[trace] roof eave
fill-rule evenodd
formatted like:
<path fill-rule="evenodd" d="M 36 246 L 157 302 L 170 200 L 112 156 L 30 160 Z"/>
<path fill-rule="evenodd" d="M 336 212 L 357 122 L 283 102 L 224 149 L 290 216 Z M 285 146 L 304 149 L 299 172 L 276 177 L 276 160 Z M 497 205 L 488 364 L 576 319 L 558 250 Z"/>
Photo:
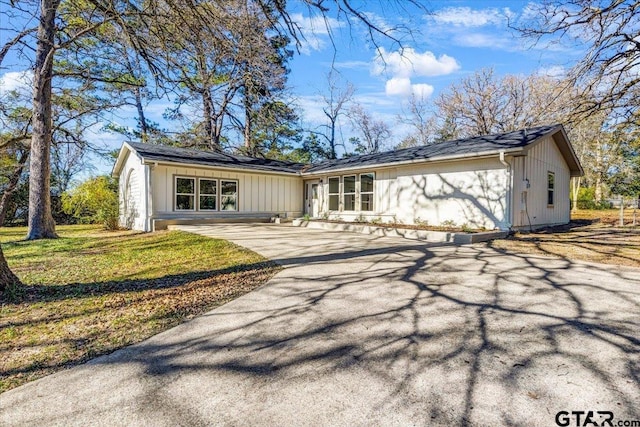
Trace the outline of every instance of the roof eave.
<path fill-rule="evenodd" d="M 233 167 L 229 167 L 214 165 L 208 165 L 199 163 L 185 162 L 175 162 L 164 160 L 156 160 L 143 157 L 143 164 L 154 165 L 181 166 L 186 166 L 195 168 L 214 169 L 247 173 L 251 173 L 255 174 L 258 173 L 292 176 L 300 176 L 299 172 L 276 171 L 251 168 Z"/>
<path fill-rule="evenodd" d="M 308 176 L 325 175 L 329 173 L 337 173 L 361 169 L 382 168 L 427 163 L 450 161 L 463 159 L 467 160 L 487 158 L 495 156 L 501 153 L 512 154 L 523 152 L 525 147 L 517 147 L 515 148 L 503 149 L 454 155 L 442 156 L 436 156 L 428 158 L 421 158 L 396 162 L 380 163 L 375 163 L 367 165 L 361 165 L 335 169 L 324 169 L 319 171 L 309 172 L 301 172 L 301 176 Z"/>
<path fill-rule="evenodd" d="M 135 153 L 136 151 L 131 145 L 126 142 L 124 142 L 119 152 L 118 156 L 114 165 L 112 169 L 111 175 L 114 179 L 118 177 L 126 159 L 128 153 L 133 152 Z"/>

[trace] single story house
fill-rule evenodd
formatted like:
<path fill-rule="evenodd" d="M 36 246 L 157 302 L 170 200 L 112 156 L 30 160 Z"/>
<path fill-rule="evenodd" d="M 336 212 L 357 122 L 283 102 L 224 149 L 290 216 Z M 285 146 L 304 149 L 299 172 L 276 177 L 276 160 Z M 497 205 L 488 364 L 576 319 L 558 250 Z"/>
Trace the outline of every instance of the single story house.
<path fill-rule="evenodd" d="M 462 139 L 386 152 L 356 156 L 310 165 L 156 145 L 129 142 L 123 144 L 111 174 L 119 179 L 120 219 L 122 225 L 136 230 L 151 231 L 165 228 L 169 224 L 256 221 L 274 217 L 293 218 L 305 215 L 314 218 L 456 226 L 506 230 L 568 223 L 570 218 L 569 182 L 571 177 L 582 176 L 583 170 L 562 125 L 551 125 L 498 134 Z"/>

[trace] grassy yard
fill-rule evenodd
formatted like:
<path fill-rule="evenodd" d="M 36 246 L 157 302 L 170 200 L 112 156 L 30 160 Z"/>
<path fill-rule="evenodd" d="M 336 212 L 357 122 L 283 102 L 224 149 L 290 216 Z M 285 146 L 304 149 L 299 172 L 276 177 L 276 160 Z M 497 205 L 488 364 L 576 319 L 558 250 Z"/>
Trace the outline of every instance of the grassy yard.
<path fill-rule="evenodd" d="M 567 259 L 636 267 L 640 267 L 640 212 L 637 212 L 637 225 L 633 227 L 633 209 L 625 209 L 625 227 L 619 227 L 619 210 L 579 210 L 571 215 L 573 223 L 568 226 L 564 226 L 531 233 L 517 233 L 508 239 L 496 240 L 490 243 L 494 248 L 507 252 L 525 254 L 534 254 L 558 257 Z"/>
<path fill-rule="evenodd" d="M 95 226 L 63 226 L 57 228 L 60 239 L 28 242 L 22 240 L 27 232 L 24 228 L 0 228 L 0 241 L 9 264 L 25 285 L 16 295 L 6 295 L 0 302 L 0 392 L 139 341 L 237 297 L 265 283 L 279 268 L 255 253 L 225 241 L 212 239 L 181 232 L 136 233 L 128 231 L 106 232 Z"/>

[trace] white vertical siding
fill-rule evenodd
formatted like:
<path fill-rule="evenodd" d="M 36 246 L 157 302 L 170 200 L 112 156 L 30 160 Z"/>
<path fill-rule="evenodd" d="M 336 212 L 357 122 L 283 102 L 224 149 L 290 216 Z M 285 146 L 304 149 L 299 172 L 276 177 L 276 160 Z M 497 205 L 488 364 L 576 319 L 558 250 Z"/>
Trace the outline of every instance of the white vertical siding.
<path fill-rule="evenodd" d="M 568 166 L 552 137 L 548 136 L 530 148 L 526 157 L 522 157 L 514 166 L 514 176 L 519 178 L 514 179 L 514 226 L 527 227 L 529 223 L 533 226 L 568 223 L 570 219 L 569 185 L 570 173 Z M 547 180 L 548 172 L 553 172 L 555 176 L 554 203 L 552 207 L 547 204 Z M 530 188 L 525 188 L 524 179 L 529 179 Z M 526 197 L 522 194 L 526 192 Z M 522 201 L 526 200 L 526 204 Z"/>
<path fill-rule="evenodd" d="M 450 224 L 459 226 L 464 225 L 476 228 L 508 228 L 507 207 L 509 176 L 507 169 L 496 158 L 429 164 L 397 168 L 397 177 L 390 187 L 395 187 L 395 197 L 390 198 L 389 213 L 394 214 L 399 222 L 408 223 L 424 222 L 436 226 Z M 393 195 L 393 190 L 389 192 Z"/>
<path fill-rule="evenodd" d="M 139 157 L 133 153 L 129 153 L 121 169 L 119 177 L 119 221 L 121 226 L 132 229 L 145 231 L 147 213 L 145 199 L 146 198 L 144 181 L 145 175 L 144 166 Z"/>
<path fill-rule="evenodd" d="M 152 179 L 154 218 L 159 219 L 165 218 L 169 219 L 179 217 L 214 218 L 218 215 L 224 214 L 225 216 L 234 215 L 242 216 L 243 213 L 260 214 L 279 214 L 294 217 L 300 216 L 303 208 L 302 191 L 302 179 L 297 176 L 288 176 L 253 173 L 237 172 L 204 168 L 195 168 L 158 165 L 153 168 Z M 216 179 L 230 179 L 238 182 L 238 212 L 203 212 L 175 211 L 173 206 L 174 190 L 174 179 L 175 175 L 198 178 L 205 177 Z"/>
<path fill-rule="evenodd" d="M 418 221 L 437 226 L 446 223 L 453 223 L 459 226 L 466 224 L 471 227 L 482 227 L 490 229 L 508 227 L 507 204 L 509 181 L 509 173 L 496 157 L 491 159 L 448 162 L 401 166 L 394 168 L 374 169 L 361 172 L 375 172 L 374 195 L 374 212 L 331 212 L 329 216 L 346 220 L 354 220 L 362 215 L 367 219 L 380 219 L 385 222 L 396 221 L 401 223 L 412 224 Z M 328 213 L 328 180 L 330 176 L 346 175 L 354 173 L 338 173 L 322 176 L 321 192 L 324 196 L 321 205 L 321 212 Z"/>

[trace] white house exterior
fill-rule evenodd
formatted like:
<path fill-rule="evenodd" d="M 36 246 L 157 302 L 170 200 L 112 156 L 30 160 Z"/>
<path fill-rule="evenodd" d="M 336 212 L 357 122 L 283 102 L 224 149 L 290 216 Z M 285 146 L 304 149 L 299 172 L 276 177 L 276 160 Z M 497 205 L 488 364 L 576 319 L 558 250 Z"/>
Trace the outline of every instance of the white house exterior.
<path fill-rule="evenodd" d="M 167 224 L 266 220 L 272 217 L 293 218 L 303 216 L 354 221 L 392 222 L 408 224 L 451 225 L 503 230 L 569 223 L 569 177 L 582 175 L 583 171 L 562 126 L 556 125 L 442 143 L 307 165 L 142 144 L 124 143 L 113 171 L 120 183 L 121 223 L 126 227 L 147 231 L 165 228 Z"/>

